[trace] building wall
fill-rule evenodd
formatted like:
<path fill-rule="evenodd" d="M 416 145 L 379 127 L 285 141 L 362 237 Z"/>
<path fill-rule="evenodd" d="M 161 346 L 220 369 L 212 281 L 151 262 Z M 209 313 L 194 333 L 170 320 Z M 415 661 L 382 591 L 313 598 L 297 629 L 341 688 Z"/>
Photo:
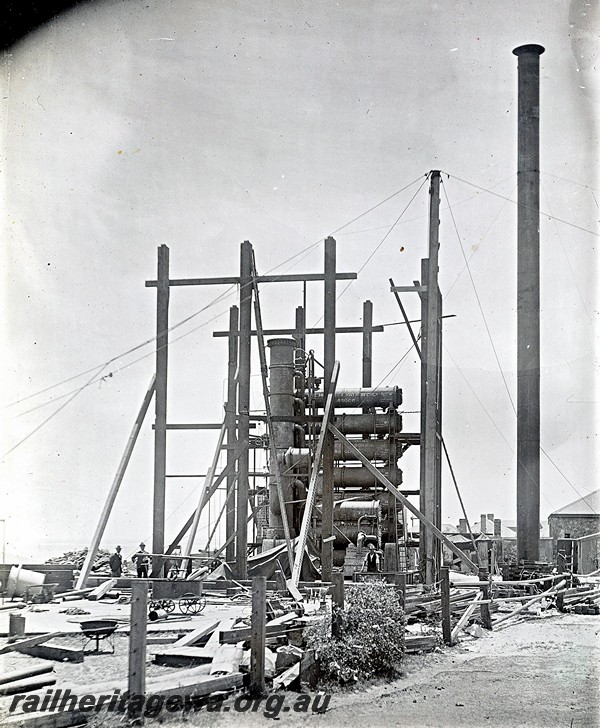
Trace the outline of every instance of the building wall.
<path fill-rule="evenodd" d="M 550 537 L 555 541 L 559 538 L 565 538 L 566 534 L 570 534 L 569 538 L 578 538 L 596 533 L 600 531 L 600 515 L 557 515 L 551 514 L 549 517 L 549 523 Z"/>
<path fill-rule="evenodd" d="M 582 540 L 578 542 L 578 573 L 583 574 L 590 574 L 600 568 L 600 534 L 595 537 Z"/>
<path fill-rule="evenodd" d="M 505 563 L 517 564 L 517 538 L 501 538 L 503 554 L 503 559 Z M 550 538 L 540 538 L 539 555 L 539 562 L 551 563 L 554 561 L 553 550 L 554 541 Z"/>

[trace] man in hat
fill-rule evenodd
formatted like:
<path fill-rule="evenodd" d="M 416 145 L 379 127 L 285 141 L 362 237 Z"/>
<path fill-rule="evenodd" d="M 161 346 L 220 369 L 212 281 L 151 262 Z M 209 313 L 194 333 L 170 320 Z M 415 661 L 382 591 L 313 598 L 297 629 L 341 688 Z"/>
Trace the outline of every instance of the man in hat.
<path fill-rule="evenodd" d="M 378 573 L 381 571 L 380 566 L 380 552 L 377 551 L 374 544 L 371 541 L 368 545 L 368 550 L 363 563 L 362 571 L 369 573 Z"/>
<path fill-rule="evenodd" d="M 140 544 L 140 550 L 133 556 L 132 561 L 136 564 L 137 570 L 137 578 L 148 578 L 148 567 L 150 560 L 150 556 L 145 550 L 145 545 L 142 541 Z"/>
<path fill-rule="evenodd" d="M 111 577 L 121 577 L 122 571 L 123 561 L 121 551 L 121 546 L 117 544 L 115 551 L 111 556 L 109 560 L 109 564 L 111 571 Z"/>

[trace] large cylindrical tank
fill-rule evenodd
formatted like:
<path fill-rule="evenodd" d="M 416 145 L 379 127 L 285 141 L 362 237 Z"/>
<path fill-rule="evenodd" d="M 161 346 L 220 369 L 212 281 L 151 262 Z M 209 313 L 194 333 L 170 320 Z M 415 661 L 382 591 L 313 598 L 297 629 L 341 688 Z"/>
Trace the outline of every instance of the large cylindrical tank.
<path fill-rule="evenodd" d="M 295 340 L 278 338 L 267 341 L 270 352 L 269 375 L 270 407 L 272 416 L 294 416 L 294 350 L 296 346 Z M 269 538 L 282 538 L 284 534 L 274 464 L 270 462 L 269 469 L 272 475 L 269 481 Z M 287 469 L 283 466 L 284 454 L 294 443 L 294 423 L 276 421 L 272 425 L 277 453 L 281 465 L 280 469 L 283 473 Z M 288 504 L 286 508 L 288 523 L 292 524 L 293 509 L 292 485 L 295 475 L 282 475 L 282 482 L 284 499 Z"/>
<path fill-rule="evenodd" d="M 341 389 L 336 390 L 334 397 L 334 407 L 341 408 L 363 408 L 376 407 L 385 409 L 390 408 L 394 409 L 398 407 L 402 404 L 402 390 L 397 386 L 390 387 L 363 388 Z M 316 405 L 319 407 L 324 407 L 324 393 L 318 390 L 315 394 Z"/>
<path fill-rule="evenodd" d="M 342 414 L 333 417 L 333 424 L 339 429 L 341 433 L 347 435 L 352 434 L 363 435 L 377 435 L 394 434 L 402 430 L 402 416 L 393 410 L 384 413 L 352 414 Z M 320 432 L 321 427 L 320 423 L 316 423 L 316 431 Z"/>
<path fill-rule="evenodd" d="M 345 487 L 355 488 L 360 487 L 371 487 L 380 486 L 380 482 L 375 477 L 366 467 L 344 467 L 334 468 L 334 486 L 342 488 Z M 403 475 L 401 469 L 396 469 L 393 477 L 388 468 L 380 468 L 379 470 L 394 486 L 400 486 L 403 481 Z"/>
<path fill-rule="evenodd" d="M 360 453 L 370 461 L 380 460 L 385 462 L 396 461 L 400 453 L 395 440 L 383 439 L 354 439 L 352 444 Z M 343 461 L 355 461 L 359 460 L 356 454 L 344 443 L 336 440 L 334 446 L 334 460 Z"/>

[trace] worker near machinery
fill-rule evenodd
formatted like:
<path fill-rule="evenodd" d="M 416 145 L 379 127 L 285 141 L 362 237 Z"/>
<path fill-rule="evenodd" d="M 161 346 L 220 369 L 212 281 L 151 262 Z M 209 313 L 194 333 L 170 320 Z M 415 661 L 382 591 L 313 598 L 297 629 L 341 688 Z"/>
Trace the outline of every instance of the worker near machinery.
<path fill-rule="evenodd" d="M 145 550 L 145 545 L 144 542 L 140 543 L 140 550 L 133 556 L 132 560 L 136 565 L 138 578 L 148 578 L 148 567 L 150 560 L 150 556 Z"/>
<path fill-rule="evenodd" d="M 378 573 L 381 571 L 380 566 L 380 553 L 376 549 L 374 544 L 371 541 L 368 545 L 368 549 L 367 553 L 363 562 L 362 571 L 369 573 Z"/>
<path fill-rule="evenodd" d="M 121 546 L 117 545 L 114 552 L 111 556 L 109 560 L 109 564 L 111 571 L 111 577 L 121 577 L 122 573 L 123 565 L 123 560 L 121 552 Z"/>

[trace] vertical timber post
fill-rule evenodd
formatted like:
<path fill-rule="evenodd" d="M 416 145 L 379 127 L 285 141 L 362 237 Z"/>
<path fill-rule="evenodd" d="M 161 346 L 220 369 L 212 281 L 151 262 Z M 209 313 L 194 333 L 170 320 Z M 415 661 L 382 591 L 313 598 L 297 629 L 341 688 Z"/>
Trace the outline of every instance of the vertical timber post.
<path fill-rule="evenodd" d="M 235 460 L 235 454 L 234 449 L 237 442 L 237 377 L 239 312 L 237 306 L 231 306 L 230 311 L 228 349 L 228 374 L 226 414 L 227 420 L 227 465 L 232 467 Z M 235 546 L 234 539 L 228 540 L 236 533 L 236 516 L 235 492 L 236 476 L 232 471 L 226 480 L 226 516 L 225 520 L 226 526 L 226 561 L 231 567 L 235 558 Z"/>
<path fill-rule="evenodd" d="M 242 442 L 248 441 L 249 433 L 251 355 L 252 285 L 252 247 L 250 241 L 244 241 L 241 246 L 240 265 L 239 353 L 238 384 L 238 439 Z M 236 574 L 239 579 L 247 579 L 247 534 L 249 483 L 249 450 L 245 449 L 238 461 L 237 499 L 236 506 Z"/>
<path fill-rule="evenodd" d="M 324 398 L 326 402 L 335 360 L 336 295 L 336 241 L 331 236 L 325 239 L 324 274 Z M 322 542 L 321 551 L 322 581 L 331 581 L 333 563 L 333 542 L 330 538 L 333 534 L 333 514 L 334 436 L 329 431 L 325 434 L 323 452 L 322 521 Z M 319 467 L 317 462 L 314 467 Z"/>
<path fill-rule="evenodd" d="M 155 394 L 155 433 L 153 521 L 152 554 L 164 554 L 165 506 L 166 456 L 167 381 L 168 359 L 169 297 L 169 247 L 163 244 L 158 250 L 157 293 L 156 373 Z M 153 573 L 159 575 L 162 570 L 160 557 L 154 556 L 153 561 Z"/>
<path fill-rule="evenodd" d="M 481 587 L 482 599 L 485 603 L 482 604 L 480 608 L 480 614 L 483 627 L 488 630 L 492 630 L 492 622 L 490 609 L 488 601 L 490 596 L 489 581 L 489 572 L 484 568 L 479 568 L 478 579 L 482 582 L 487 582 L 489 583 Z"/>
<path fill-rule="evenodd" d="M 518 168 L 517 339 L 517 560 L 537 561 L 539 557 L 540 480 L 540 336 L 539 313 L 540 300 L 539 231 L 539 110 L 540 56 L 545 50 L 542 46 L 532 44 L 515 48 L 513 52 L 518 58 Z"/>
<path fill-rule="evenodd" d="M 259 576 L 252 579 L 252 603 L 251 626 L 251 677 L 250 692 L 255 697 L 259 697 L 265 693 L 265 659 L 266 637 L 266 577 Z"/>
<path fill-rule="evenodd" d="M 440 189 L 440 171 L 432 171 L 430 179 L 429 250 L 427 262 L 422 261 L 422 280 L 427 286 L 426 296 L 422 300 L 427 302 L 423 309 L 426 316 L 424 329 L 425 337 L 422 347 L 423 359 L 422 378 L 421 445 L 421 482 L 420 509 L 439 529 L 441 522 L 440 482 L 441 467 L 440 418 L 441 412 L 440 331 L 441 322 L 440 299 L 438 288 L 439 219 Z M 430 531 L 421 526 L 420 533 L 420 564 L 425 583 L 432 584 L 438 580 L 441 553 L 440 544 Z"/>
<path fill-rule="evenodd" d="M 363 303 L 363 336 L 362 343 L 363 347 L 362 360 L 362 386 L 369 389 L 372 385 L 372 346 L 373 336 L 372 332 L 373 310 L 373 306 L 371 301 L 368 300 Z M 363 412 L 367 413 L 367 409 L 363 408 Z"/>
<path fill-rule="evenodd" d="M 452 629 L 451 622 L 450 595 L 450 586 L 449 567 L 443 567 L 440 569 L 441 581 L 440 589 L 441 595 L 442 632 L 444 643 L 448 645 L 452 645 L 452 640 L 451 633 Z"/>
<path fill-rule="evenodd" d="M 335 572 L 331 574 L 332 586 L 332 600 L 333 606 L 343 610 L 344 604 L 344 572 Z M 332 632 L 333 636 L 337 637 L 341 636 L 341 615 L 334 610 L 332 624 Z"/>
<path fill-rule="evenodd" d="M 136 700 L 136 696 L 145 696 L 146 644 L 148 580 L 140 580 L 134 579 L 132 583 L 130 631 L 129 648 L 128 687 L 129 698 L 132 702 L 128 709 L 129 717 L 133 719 L 142 720 L 144 700 Z"/>

